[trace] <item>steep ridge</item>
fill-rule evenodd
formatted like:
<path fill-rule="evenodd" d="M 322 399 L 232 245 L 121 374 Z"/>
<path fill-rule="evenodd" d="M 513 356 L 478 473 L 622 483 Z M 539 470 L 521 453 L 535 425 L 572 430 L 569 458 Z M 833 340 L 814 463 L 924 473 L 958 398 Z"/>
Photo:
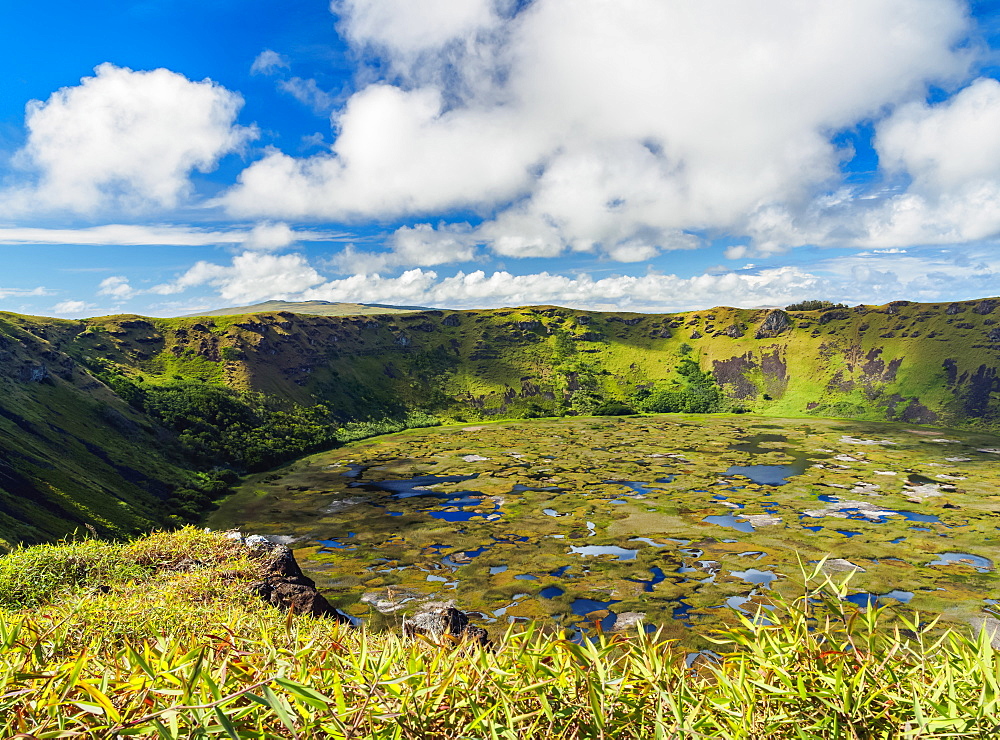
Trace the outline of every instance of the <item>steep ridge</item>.
<path fill-rule="evenodd" d="M 1000 298 L 951 303 L 907 303 L 807 311 L 719 308 L 680 314 L 596 313 L 546 306 L 511 309 L 401 313 L 391 315 L 328 317 L 279 311 L 251 315 L 165 319 L 119 316 L 70 321 L 0 314 L 0 533 L 7 541 L 48 539 L 86 523 L 117 534 L 164 522 L 171 510 L 164 502 L 177 487 L 191 486 L 196 465 L 168 429 L 123 399 L 129 389 L 191 381 L 266 394 L 274 402 L 310 407 L 319 404 L 331 424 L 401 417 L 414 408 L 453 421 L 595 412 L 614 404 L 635 407 L 652 390 L 679 382 L 681 362 L 694 359 L 722 388 L 726 409 L 784 416 L 813 415 L 1000 429 Z"/>

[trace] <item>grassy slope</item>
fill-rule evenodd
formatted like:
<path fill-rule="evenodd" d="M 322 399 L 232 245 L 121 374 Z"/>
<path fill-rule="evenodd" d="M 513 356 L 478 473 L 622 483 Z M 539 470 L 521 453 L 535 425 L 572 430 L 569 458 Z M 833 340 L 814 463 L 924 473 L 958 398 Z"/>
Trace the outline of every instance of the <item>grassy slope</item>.
<path fill-rule="evenodd" d="M 85 327 L 77 323 L 0 314 L 0 542 L 49 540 L 88 523 L 106 534 L 123 534 L 143 530 L 164 521 L 156 499 L 184 481 L 186 474 L 171 455 L 169 440 L 63 352 L 67 340 Z"/>
<path fill-rule="evenodd" d="M 781 314 L 790 325 L 773 336 L 755 338 L 770 311 L 726 308 L 671 315 L 593 313 L 552 307 L 335 317 L 282 313 L 165 319 L 114 316 L 75 322 L 0 314 L 0 537 L 39 542 L 87 522 L 111 533 L 135 531 L 161 519 L 156 500 L 188 475 L 171 454 L 163 432 L 133 411 L 87 371 L 107 363 L 147 384 L 182 378 L 249 388 L 306 405 L 326 403 L 340 422 L 398 416 L 415 407 L 455 421 L 562 413 L 575 389 L 588 389 L 608 399 L 626 399 L 637 388 L 671 379 L 685 343 L 704 368 L 713 371 L 736 406 L 759 413 L 784 416 L 819 415 L 954 425 L 1000 426 L 997 368 L 1000 363 L 1000 313 L 984 300 L 956 304 L 914 304 Z"/>

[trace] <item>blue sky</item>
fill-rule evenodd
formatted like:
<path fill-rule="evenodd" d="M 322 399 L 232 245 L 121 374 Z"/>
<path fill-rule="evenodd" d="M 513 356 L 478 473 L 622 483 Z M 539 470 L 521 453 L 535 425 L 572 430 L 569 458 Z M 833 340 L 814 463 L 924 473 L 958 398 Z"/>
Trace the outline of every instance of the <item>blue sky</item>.
<path fill-rule="evenodd" d="M 128 312 L 166 316 L 275 298 L 388 303 L 458 308 L 549 303 L 595 309 L 682 310 L 719 305 L 781 305 L 807 297 L 856 302 L 963 299 L 1000 294 L 1000 3 L 947 0 L 685 0 L 284 0 L 238 0 L 68 3 L 60 1 L 5 8 L 0 95 L 0 310 L 69 317 Z"/>

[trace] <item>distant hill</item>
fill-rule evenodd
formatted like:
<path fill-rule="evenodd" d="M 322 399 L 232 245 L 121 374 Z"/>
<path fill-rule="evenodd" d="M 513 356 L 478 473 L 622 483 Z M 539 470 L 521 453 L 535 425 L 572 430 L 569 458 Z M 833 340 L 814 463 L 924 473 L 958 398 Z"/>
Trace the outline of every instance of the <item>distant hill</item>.
<path fill-rule="evenodd" d="M 220 316 L 243 315 L 257 313 L 285 311 L 293 313 L 326 316 L 339 316 L 399 313 L 432 310 L 425 307 L 405 306 L 398 306 L 379 304 L 347 303 L 322 301 L 288 301 L 271 300 L 246 306 L 222 308 L 190 314 L 185 316 Z"/>
<path fill-rule="evenodd" d="M 693 381 L 722 395 L 722 408 L 780 417 L 831 417 L 1000 430 L 1000 297 L 956 302 L 910 303 L 803 310 L 719 308 L 671 314 L 607 313 L 546 306 L 461 311 L 393 309 L 370 305 L 273 302 L 229 311 L 257 310 L 255 314 L 158 319 L 127 315 L 68 320 L 0 313 L 0 544 L 52 540 L 89 524 L 103 535 L 120 536 L 199 514 L 202 498 L 213 495 L 219 465 L 245 472 L 249 465 L 191 450 L 210 449 L 227 435 L 232 449 L 284 459 L 322 444 L 332 426 L 359 424 L 375 431 L 417 413 L 456 422 L 592 413 L 603 406 L 622 408 L 652 398 L 691 397 Z M 344 311 L 350 305 L 383 315 L 307 315 L 302 306 Z"/>

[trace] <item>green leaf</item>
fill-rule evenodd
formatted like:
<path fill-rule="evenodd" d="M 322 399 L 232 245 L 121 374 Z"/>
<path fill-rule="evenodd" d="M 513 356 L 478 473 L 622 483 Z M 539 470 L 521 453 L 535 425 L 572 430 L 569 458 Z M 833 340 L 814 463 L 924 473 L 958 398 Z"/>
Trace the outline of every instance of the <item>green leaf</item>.
<path fill-rule="evenodd" d="M 317 709 L 324 709 L 333 703 L 333 700 L 303 685 L 284 678 L 276 678 L 275 682 L 304 702 Z"/>
<path fill-rule="evenodd" d="M 215 707 L 214 712 L 220 724 L 226 731 L 232 740 L 240 740 L 238 733 L 230 720 L 220 707 Z"/>

